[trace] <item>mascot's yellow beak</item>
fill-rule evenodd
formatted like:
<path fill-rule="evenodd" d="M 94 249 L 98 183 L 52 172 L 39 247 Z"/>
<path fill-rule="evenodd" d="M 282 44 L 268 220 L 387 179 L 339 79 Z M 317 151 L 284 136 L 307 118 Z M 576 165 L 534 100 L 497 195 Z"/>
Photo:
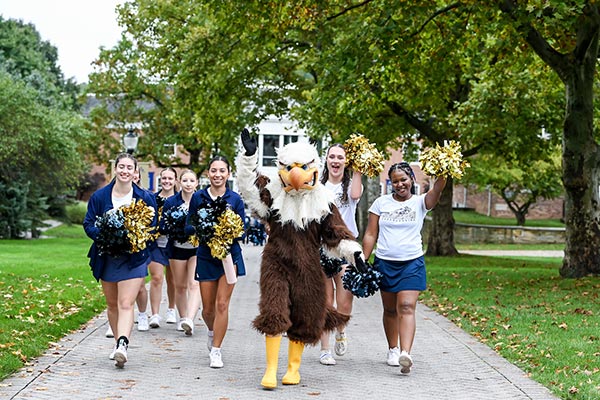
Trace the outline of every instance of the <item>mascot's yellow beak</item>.
<path fill-rule="evenodd" d="M 317 182 L 318 176 L 318 172 L 317 168 L 309 168 L 307 164 L 302 164 L 294 163 L 279 170 L 279 175 L 284 186 L 284 189 L 287 193 L 293 189 L 297 191 L 303 190 L 312 190 Z"/>

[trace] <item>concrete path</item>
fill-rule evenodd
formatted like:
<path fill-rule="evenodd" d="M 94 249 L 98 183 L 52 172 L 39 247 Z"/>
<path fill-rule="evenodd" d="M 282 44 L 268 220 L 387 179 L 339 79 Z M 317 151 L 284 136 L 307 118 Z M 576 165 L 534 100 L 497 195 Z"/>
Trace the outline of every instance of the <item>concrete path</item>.
<path fill-rule="evenodd" d="M 399 398 L 420 399 L 556 399 L 546 388 L 528 378 L 526 374 L 444 318 L 422 305 L 417 309 L 417 333 L 413 349 L 414 367 L 411 375 L 401 375 L 398 367 L 389 367 L 386 363 L 387 347 L 381 321 L 380 296 L 355 300 L 353 318 L 348 326 L 349 350 L 345 357 L 337 357 L 337 366 L 323 366 L 318 363 L 319 348 L 310 346 L 305 350 L 301 370 L 302 382 L 296 386 L 281 386 L 271 391 L 262 390 L 260 382 L 264 369 L 264 338 L 251 328 L 251 321 L 257 313 L 259 263 L 262 247 L 244 246 L 248 276 L 239 279 L 231 301 L 229 328 L 223 347 L 224 369 L 210 369 L 206 342 L 206 328 L 201 320 L 196 320 L 196 334 L 190 338 L 176 331 L 174 325 L 165 325 L 147 332 L 133 331 L 128 362 L 124 369 L 116 369 L 108 357 L 115 341 L 104 337 L 108 321 L 103 314 L 92 320 L 82 329 L 67 336 L 31 365 L 0 383 L 0 398 L 13 399 L 309 399 L 337 399 L 354 400 Z M 287 339 L 283 339 L 280 355 L 279 380 L 285 371 L 287 360 Z"/>

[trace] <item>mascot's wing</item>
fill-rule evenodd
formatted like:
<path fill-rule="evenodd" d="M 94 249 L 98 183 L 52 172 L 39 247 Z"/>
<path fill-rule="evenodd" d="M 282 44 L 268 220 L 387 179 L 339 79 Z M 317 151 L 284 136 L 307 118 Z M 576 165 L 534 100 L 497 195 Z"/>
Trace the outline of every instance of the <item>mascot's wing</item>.
<path fill-rule="evenodd" d="M 240 194 L 243 197 L 245 204 L 261 218 L 266 219 L 269 217 L 271 197 L 265 187 L 269 180 L 266 176 L 257 173 L 258 153 L 251 156 L 246 156 L 241 152 L 237 160 L 237 181 Z"/>
<path fill-rule="evenodd" d="M 322 235 L 323 245 L 325 252 L 329 257 L 342 258 L 346 259 L 350 264 L 355 265 L 354 253 L 359 251 L 362 255 L 362 249 L 360 245 L 354 238 L 352 233 L 345 224 L 336 206 L 331 204 L 331 213 L 324 219 L 322 226 Z"/>

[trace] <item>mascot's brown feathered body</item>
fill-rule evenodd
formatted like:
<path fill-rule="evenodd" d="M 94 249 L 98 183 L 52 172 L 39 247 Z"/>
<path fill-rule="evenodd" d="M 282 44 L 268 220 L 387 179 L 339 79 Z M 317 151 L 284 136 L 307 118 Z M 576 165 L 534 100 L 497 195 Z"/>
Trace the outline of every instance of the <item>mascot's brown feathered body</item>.
<path fill-rule="evenodd" d="M 307 143 L 292 143 L 278 149 L 277 158 L 278 175 L 270 178 L 257 172 L 256 140 L 245 129 L 242 133 L 242 141 L 247 153 L 238 157 L 237 176 L 239 190 L 245 202 L 257 215 L 268 223 L 270 230 L 269 239 L 264 249 L 261 265 L 259 314 L 253 322 L 255 328 L 267 336 L 267 370 L 261 383 L 264 388 L 276 388 L 277 361 L 282 333 L 286 332 L 289 340 L 288 370 L 282 380 L 282 384 L 298 384 L 300 380 L 299 370 L 304 344 L 316 344 L 324 331 L 331 331 L 346 324 L 350 318 L 326 305 L 324 273 L 320 264 L 319 248 L 323 247 L 332 256 L 343 258 L 353 263 L 361 248 L 345 225 L 330 193 L 318 180 L 320 158 L 315 148 Z"/>

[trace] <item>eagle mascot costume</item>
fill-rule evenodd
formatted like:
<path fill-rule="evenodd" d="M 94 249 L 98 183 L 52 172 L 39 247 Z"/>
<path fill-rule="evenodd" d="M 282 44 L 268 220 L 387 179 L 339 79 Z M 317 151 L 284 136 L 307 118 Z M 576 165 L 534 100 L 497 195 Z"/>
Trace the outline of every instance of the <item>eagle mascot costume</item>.
<path fill-rule="evenodd" d="M 282 378 L 283 385 L 294 385 L 300 382 L 299 368 L 305 344 L 313 345 L 318 343 L 324 331 L 332 331 L 347 324 L 350 316 L 342 314 L 326 304 L 325 276 L 320 263 L 320 247 L 331 257 L 343 258 L 354 264 L 365 265 L 361 247 L 346 226 L 334 202 L 334 198 L 318 179 L 320 160 L 317 150 L 308 143 L 295 142 L 277 149 L 277 159 L 278 175 L 270 178 L 257 172 L 257 140 L 246 128 L 240 135 L 246 154 L 240 154 L 237 163 L 237 180 L 240 193 L 251 210 L 268 224 L 270 230 L 269 239 L 264 248 L 261 264 L 259 314 L 252 323 L 255 328 L 266 336 L 266 370 L 260 384 L 266 389 L 274 389 L 277 385 L 278 357 L 282 334 L 286 333 L 289 340 L 287 373 Z"/>

